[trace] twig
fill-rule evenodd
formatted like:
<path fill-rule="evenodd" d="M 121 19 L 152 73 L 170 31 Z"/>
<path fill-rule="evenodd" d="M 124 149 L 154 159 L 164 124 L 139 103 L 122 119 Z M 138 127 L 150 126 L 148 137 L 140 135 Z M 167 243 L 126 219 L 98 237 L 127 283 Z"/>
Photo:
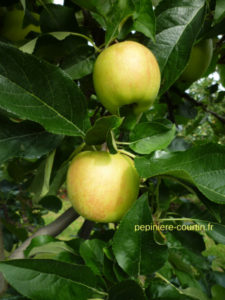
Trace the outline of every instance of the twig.
<path fill-rule="evenodd" d="M 54 237 L 58 235 L 66 228 L 76 219 L 79 217 L 79 214 L 71 207 L 60 216 L 54 221 L 46 226 L 43 227 L 38 230 L 31 236 L 20 245 L 9 257 L 11 259 L 20 259 L 24 258 L 24 251 L 29 245 L 32 239 L 37 236 L 44 235 L 49 235 Z"/>
<path fill-rule="evenodd" d="M 184 92 L 185 93 L 183 93 L 177 89 L 176 88 L 176 92 L 182 97 L 185 98 L 196 106 L 197 106 L 201 107 L 204 111 L 213 115 L 214 116 L 224 124 L 225 124 L 225 117 L 222 116 L 213 111 L 209 110 L 205 104 L 197 101 L 194 99 L 188 94 Z"/>

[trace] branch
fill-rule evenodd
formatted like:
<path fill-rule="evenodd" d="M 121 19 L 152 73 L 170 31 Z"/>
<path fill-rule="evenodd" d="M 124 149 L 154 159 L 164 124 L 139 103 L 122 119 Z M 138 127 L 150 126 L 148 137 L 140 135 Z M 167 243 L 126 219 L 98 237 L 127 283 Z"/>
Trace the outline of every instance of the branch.
<path fill-rule="evenodd" d="M 79 231 L 78 234 L 79 237 L 84 239 L 88 239 L 94 225 L 94 222 L 87 220 L 85 220 L 83 225 Z"/>
<path fill-rule="evenodd" d="M 2 224 L 0 221 L 0 262 L 2 259 L 3 261 L 5 257 L 4 256 L 4 250 L 3 237 Z M 0 275 L 0 296 L 5 292 L 7 288 L 7 284 L 1 272 Z"/>
<path fill-rule="evenodd" d="M 54 221 L 46 226 L 43 227 L 38 230 L 31 236 L 20 245 L 9 257 L 11 259 L 20 259 L 24 258 L 24 251 L 29 245 L 32 239 L 37 236 L 44 235 L 49 235 L 54 237 L 58 235 L 66 228 L 76 219 L 79 217 L 78 213 L 71 207 L 60 216 Z"/>
<path fill-rule="evenodd" d="M 184 92 L 182 92 L 177 89 L 176 88 L 176 92 L 182 97 L 185 98 L 196 106 L 198 106 L 202 108 L 205 112 L 209 113 L 215 117 L 219 120 L 224 124 L 225 124 L 225 117 L 222 116 L 213 111 L 209 110 L 206 105 L 202 103 L 197 101 L 194 99 L 188 94 Z"/>

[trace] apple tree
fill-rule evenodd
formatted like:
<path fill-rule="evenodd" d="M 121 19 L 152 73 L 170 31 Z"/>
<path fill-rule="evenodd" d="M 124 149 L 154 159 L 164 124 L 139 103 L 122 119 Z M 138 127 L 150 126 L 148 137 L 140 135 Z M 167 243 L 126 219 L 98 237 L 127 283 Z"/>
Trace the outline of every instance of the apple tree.
<path fill-rule="evenodd" d="M 63 1 L 43 0 L 0 0 L 0 298 L 6 300 L 20 299 L 49 300 L 125 299 L 198 300 L 223 300 L 225 293 L 225 67 L 225 5 L 223 0 L 67 0 Z"/>

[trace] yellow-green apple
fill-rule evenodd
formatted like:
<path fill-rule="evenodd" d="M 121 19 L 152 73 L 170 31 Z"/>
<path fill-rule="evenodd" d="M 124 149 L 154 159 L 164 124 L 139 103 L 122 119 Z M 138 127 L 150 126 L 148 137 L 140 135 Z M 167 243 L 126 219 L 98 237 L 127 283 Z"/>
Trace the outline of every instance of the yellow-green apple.
<path fill-rule="evenodd" d="M 19 10 L 15 9 L 16 10 L 8 11 L 4 16 L 2 29 L 1 27 L 1 35 L 5 38 L 13 42 L 18 42 L 24 40 L 25 38 L 31 31 L 39 33 L 41 32 L 40 27 L 33 24 L 29 24 L 29 25 L 23 28 L 23 22 L 24 16 L 25 14 L 23 10 Z M 38 21 L 41 17 L 36 13 L 32 13 L 32 16 Z"/>
<path fill-rule="evenodd" d="M 136 170 L 132 159 L 125 155 L 118 153 L 113 155 L 105 151 L 84 151 L 77 155 L 72 161 L 68 170 L 67 177 L 67 188 L 68 196 L 75 210 L 86 219 L 98 222 L 118 222 L 128 210 L 137 198 L 139 190 L 139 176 Z"/>
<path fill-rule="evenodd" d="M 184 71 L 181 76 L 181 80 L 188 82 L 193 82 L 202 77 L 207 70 L 210 64 L 212 58 L 213 52 L 213 43 L 212 39 L 206 39 L 201 41 L 197 44 L 193 46 L 188 63 Z"/>
<path fill-rule="evenodd" d="M 119 42 L 103 50 L 97 58 L 94 66 L 93 79 L 96 94 L 101 103 L 113 114 L 117 114 L 120 106 L 133 104 L 134 113 L 138 114 L 147 110 L 153 103 L 157 96 L 160 85 L 160 71 L 157 60 L 151 51 L 146 47 L 138 42 L 130 41 Z"/>

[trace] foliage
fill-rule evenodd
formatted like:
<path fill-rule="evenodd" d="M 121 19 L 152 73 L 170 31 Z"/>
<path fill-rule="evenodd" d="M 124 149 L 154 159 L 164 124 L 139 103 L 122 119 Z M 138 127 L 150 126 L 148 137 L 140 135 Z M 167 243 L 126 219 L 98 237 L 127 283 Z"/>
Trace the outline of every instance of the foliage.
<path fill-rule="evenodd" d="M 180 299 L 215 300 L 224 299 L 225 283 L 225 217 L 225 110 L 225 6 L 223 0 L 163 0 L 159 1 L 143 0 L 134 1 L 126 0 L 66 0 L 64 5 L 57 5 L 49 0 L 0 0 L 0 261 L 0 299 L 38 299 L 42 300 L 63 299 L 138 299 Z M 64 239 L 58 234 L 79 217 L 72 208 L 61 214 L 61 207 L 68 203 L 65 184 L 69 163 L 76 154 L 84 150 L 99 150 L 107 148 L 113 155 L 118 151 L 134 158 L 136 168 L 141 178 L 139 198 L 118 224 L 102 224 L 81 220 L 81 226 Z M 97 99 L 92 82 L 93 65 L 99 53 L 111 44 L 125 40 L 133 40 L 141 43 L 153 51 L 159 63 L 162 78 L 159 96 L 151 108 L 137 118 L 128 106 L 122 107 L 119 115 L 111 115 Z M 198 41 L 212 37 L 214 46 L 213 59 L 204 77 L 190 85 L 179 79 L 187 64 L 193 45 Z M 2 31 L 5 13 L 17 9 L 24 10 L 23 26 L 40 25 L 41 33 L 28 30 L 25 39 L 16 42 L 6 38 Z M 56 217 L 50 224 L 46 223 L 53 211 Z M 40 15 L 38 23 L 32 12 Z M 2 275 L 8 283 L 7 290 Z"/>

